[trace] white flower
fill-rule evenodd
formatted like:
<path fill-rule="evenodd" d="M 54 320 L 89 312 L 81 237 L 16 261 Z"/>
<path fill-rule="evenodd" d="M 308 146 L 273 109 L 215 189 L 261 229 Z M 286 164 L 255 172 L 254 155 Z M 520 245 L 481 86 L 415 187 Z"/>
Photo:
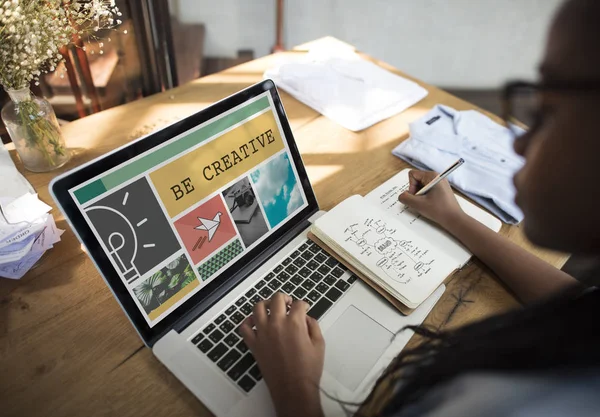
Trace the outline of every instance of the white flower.
<path fill-rule="evenodd" d="M 85 44 L 90 40 L 99 40 L 93 32 L 113 28 L 116 17 L 121 15 L 114 0 L 0 0 L 0 27 L 4 28 L 0 37 L 0 84 L 7 88 L 17 88 L 28 84 L 29 80 L 37 80 L 42 73 L 46 73 L 48 69 L 56 70 L 58 64 L 63 61 L 62 55 L 58 52 L 60 48 L 70 43 L 72 39 L 81 39 Z M 99 53 L 103 53 L 104 42 L 99 42 Z M 72 26 L 71 22 L 77 25 Z"/>

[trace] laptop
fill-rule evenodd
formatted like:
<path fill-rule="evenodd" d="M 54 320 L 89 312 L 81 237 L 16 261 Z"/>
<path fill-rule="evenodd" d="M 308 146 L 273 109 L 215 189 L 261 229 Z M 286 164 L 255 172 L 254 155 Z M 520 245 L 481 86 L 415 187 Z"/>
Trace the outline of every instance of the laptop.
<path fill-rule="evenodd" d="M 346 415 L 340 401 L 362 401 L 383 370 L 405 345 L 413 332 L 396 333 L 406 325 L 421 323 L 444 291 L 442 287 L 409 317 L 404 316 L 305 236 L 312 223 L 321 213 L 275 85 L 267 79 L 163 129 L 139 139 L 54 179 L 49 187 L 53 197 L 143 341 L 159 360 L 217 416 L 274 416 L 270 395 L 255 360 L 239 335 L 239 325 L 251 313 L 254 304 L 280 291 L 310 303 L 309 315 L 319 320 L 326 342 L 325 370 L 321 382 L 326 415 Z"/>

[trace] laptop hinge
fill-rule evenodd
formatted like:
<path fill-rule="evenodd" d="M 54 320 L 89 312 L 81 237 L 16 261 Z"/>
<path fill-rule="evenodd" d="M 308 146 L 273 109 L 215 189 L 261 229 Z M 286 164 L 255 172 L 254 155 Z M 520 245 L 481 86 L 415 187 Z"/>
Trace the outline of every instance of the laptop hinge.
<path fill-rule="evenodd" d="M 218 288 L 187 313 L 182 316 L 171 328 L 180 333 L 195 321 L 200 316 L 226 295 L 246 278 L 271 258 L 275 254 L 312 224 L 309 220 L 318 210 L 318 208 L 308 214 L 295 226 L 286 233 L 273 244 L 267 248 L 237 273 L 227 280 Z"/>

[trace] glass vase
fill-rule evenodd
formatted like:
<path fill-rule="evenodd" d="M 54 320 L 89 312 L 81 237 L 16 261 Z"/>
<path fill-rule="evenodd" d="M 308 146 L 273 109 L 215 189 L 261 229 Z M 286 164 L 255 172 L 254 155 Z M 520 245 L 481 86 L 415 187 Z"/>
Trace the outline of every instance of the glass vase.
<path fill-rule="evenodd" d="M 23 164 L 26 169 L 35 172 L 47 172 L 63 166 L 70 159 L 70 154 L 67 148 L 55 115 L 53 108 L 47 100 L 34 96 L 28 88 L 14 90 L 6 89 L 11 99 L 2 109 L 1 116 Z"/>

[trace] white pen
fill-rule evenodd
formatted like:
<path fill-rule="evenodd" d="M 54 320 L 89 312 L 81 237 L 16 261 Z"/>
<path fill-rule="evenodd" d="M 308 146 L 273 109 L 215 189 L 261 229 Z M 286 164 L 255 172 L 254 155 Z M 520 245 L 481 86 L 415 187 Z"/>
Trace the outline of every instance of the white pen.
<path fill-rule="evenodd" d="M 459 160 L 454 163 L 444 171 L 438 175 L 430 182 L 421 189 L 414 195 L 420 196 L 425 194 L 441 181 L 447 177 L 465 162 L 461 157 Z"/>

